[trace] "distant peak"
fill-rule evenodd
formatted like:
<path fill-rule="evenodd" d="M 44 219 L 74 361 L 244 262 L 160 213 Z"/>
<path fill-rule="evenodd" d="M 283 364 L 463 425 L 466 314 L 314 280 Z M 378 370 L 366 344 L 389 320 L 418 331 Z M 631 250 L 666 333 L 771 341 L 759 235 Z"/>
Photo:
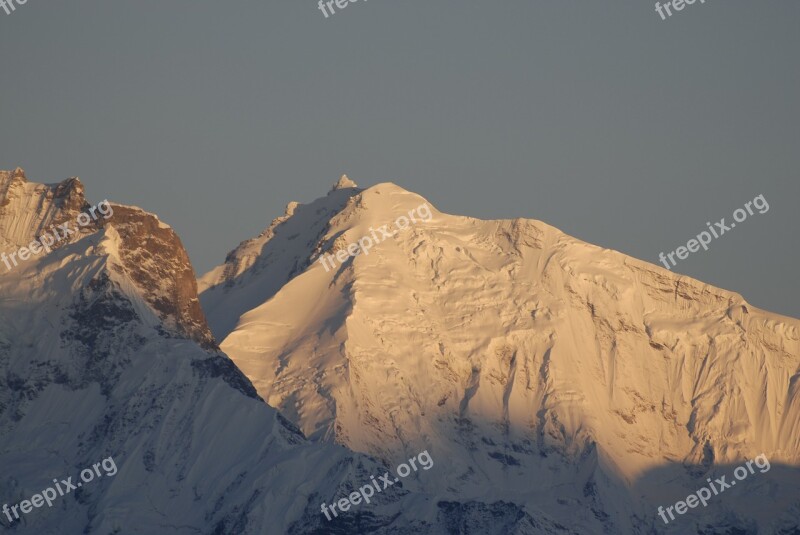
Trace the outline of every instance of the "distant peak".
<path fill-rule="evenodd" d="M 13 170 L 12 177 L 14 179 L 19 179 L 23 181 L 27 182 L 27 180 L 25 172 L 20 166 Z"/>
<path fill-rule="evenodd" d="M 357 184 L 353 181 L 345 174 L 343 174 L 338 181 L 333 187 L 331 191 L 334 191 L 347 188 L 358 188 Z"/>
<path fill-rule="evenodd" d="M 84 196 L 84 186 L 78 177 L 73 177 L 64 180 L 56 185 L 54 191 L 55 198 L 60 199 L 65 199 L 73 204 L 75 209 L 80 209 L 85 201 Z"/>
<path fill-rule="evenodd" d="M 295 211 L 300 204 L 301 203 L 295 202 L 297 201 L 292 201 L 288 203 L 286 207 L 284 216 L 293 216 L 295 212 Z"/>

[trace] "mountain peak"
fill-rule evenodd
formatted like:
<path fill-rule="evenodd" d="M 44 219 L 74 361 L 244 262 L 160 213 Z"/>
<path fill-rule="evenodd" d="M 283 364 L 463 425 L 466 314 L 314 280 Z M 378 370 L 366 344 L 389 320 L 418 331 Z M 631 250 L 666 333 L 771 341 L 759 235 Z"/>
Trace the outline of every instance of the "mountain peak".
<path fill-rule="evenodd" d="M 587 517 L 578 533 L 648 532 L 631 525 L 631 517 L 651 518 L 653 497 L 664 488 L 677 497 L 698 486 L 692 475 L 763 453 L 777 462 L 797 464 L 799 411 L 791 381 L 800 362 L 800 322 L 751 308 L 742 297 L 622 254 L 585 243 L 537 220 L 486 220 L 442 213 L 419 195 L 389 182 L 327 195 L 325 199 L 298 208 L 297 213 L 218 269 L 202 299 L 221 348 L 252 382 L 263 400 L 282 411 L 310 440 L 334 442 L 389 462 L 425 448 L 449 453 L 438 461 L 440 477 L 419 479 L 420 488 L 452 502 L 480 499 L 490 487 L 495 502 L 535 504 L 549 487 L 566 500 L 547 509 L 558 522 L 574 524 L 574 503 L 615 510 L 602 519 Z M 241 268 L 258 255 L 260 269 Z M 542 481 L 545 488 L 530 492 L 530 480 Z M 759 431 L 760 422 L 775 422 L 768 433 Z M 575 481 L 570 491 L 562 488 L 563 481 Z M 764 385 L 779 384 L 774 395 Z M 642 499 L 628 500 L 631 490 Z"/>
<path fill-rule="evenodd" d="M 287 204 L 287 205 L 285 209 L 284 217 L 291 217 L 295 212 L 298 206 L 300 206 L 300 203 L 296 201 L 292 201 Z"/>
<path fill-rule="evenodd" d="M 88 214 L 91 207 L 85 197 L 85 186 L 76 176 L 54 184 L 28 182 L 21 168 L 11 171 L 0 171 L 0 187 L 10 180 L 12 185 L 0 195 L 0 247 L 9 250 L 22 247 L 40 238 L 48 227 L 63 226 L 71 230 L 70 237 L 65 233 L 63 242 L 53 246 L 54 251 L 69 242 L 76 242 L 96 233 L 104 233 L 99 239 L 107 239 L 106 245 L 115 245 L 103 253 L 115 258 L 113 273 L 127 277 L 122 286 L 134 285 L 143 299 L 159 317 L 165 326 L 208 349 L 215 349 L 215 342 L 208 328 L 198 299 L 195 275 L 188 256 L 177 234 L 155 216 L 139 208 L 108 203 L 108 212 L 103 212 L 92 225 L 79 224 L 79 214 Z M 62 254 L 73 259 L 95 255 L 89 241 L 80 256 L 68 251 Z M 44 269 L 46 263 L 43 258 L 38 270 Z"/>
<path fill-rule="evenodd" d="M 11 184 L 12 182 L 23 183 L 27 183 L 27 180 L 25 172 L 20 166 L 12 170 L 0 170 L 0 184 L 7 185 Z"/>
<path fill-rule="evenodd" d="M 331 191 L 336 191 L 341 189 L 352 188 L 356 188 L 359 186 L 354 182 L 344 173 L 333 187 Z"/>

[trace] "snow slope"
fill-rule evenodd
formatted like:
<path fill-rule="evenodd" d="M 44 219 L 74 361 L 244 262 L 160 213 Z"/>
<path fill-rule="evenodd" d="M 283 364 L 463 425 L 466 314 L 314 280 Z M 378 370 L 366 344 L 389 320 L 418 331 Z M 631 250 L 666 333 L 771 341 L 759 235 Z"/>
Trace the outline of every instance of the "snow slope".
<path fill-rule="evenodd" d="M 726 532 L 791 533 L 800 528 L 800 488 L 794 467 L 800 463 L 800 396 L 797 379 L 800 362 L 800 321 L 756 309 L 738 295 L 609 250 L 591 246 L 536 220 L 485 221 L 438 212 L 328 272 L 317 261 L 320 253 L 333 254 L 427 201 L 389 182 L 363 190 L 350 183 L 307 205 L 294 204 L 259 237 L 241 244 L 222 265 L 200 279 L 201 300 L 221 346 L 271 406 L 276 407 L 314 441 L 338 443 L 387 461 L 427 449 L 443 468 L 439 477 L 419 477 L 418 488 L 448 501 L 504 501 L 531 513 L 539 510 L 580 533 Z M 766 453 L 773 469 L 667 526 L 656 516 L 657 505 L 671 505 L 700 487 L 713 474 L 731 472 L 737 463 Z"/>
<path fill-rule="evenodd" d="M 177 235 L 154 216 L 137 208 L 114 204 L 112 217 L 85 229 L 51 252 L 0 273 L 0 503 L 15 505 L 52 485 L 53 478 L 78 480 L 79 471 L 112 456 L 119 470 L 115 476 L 100 478 L 11 523 L 0 513 L 0 525 L 11 534 L 181 534 L 446 533 L 456 524 L 491 533 L 563 533 L 549 521 L 525 514 L 513 505 L 472 502 L 439 504 L 430 496 L 394 486 L 367 507 L 328 523 L 319 507 L 384 473 L 384 465 L 335 445 L 308 442 L 294 426 L 260 399 L 249 380 L 216 347 L 199 306 L 190 264 Z M 7 252 L 29 243 L 54 222 L 72 221 L 87 204 L 81 183 L 75 178 L 50 186 L 28 182 L 23 171 L 0 172 L 0 247 Z"/>

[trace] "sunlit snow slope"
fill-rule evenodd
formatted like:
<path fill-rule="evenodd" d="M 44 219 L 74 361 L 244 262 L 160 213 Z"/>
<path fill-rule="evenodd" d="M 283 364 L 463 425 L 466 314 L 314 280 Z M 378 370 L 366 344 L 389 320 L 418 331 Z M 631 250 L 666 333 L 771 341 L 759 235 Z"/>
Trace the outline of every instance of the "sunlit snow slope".
<path fill-rule="evenodd" d="M 738 295 L 609 250 L 586 244 L 536 220 L 486 221 L 434 212 L 432 220 L 416 224 L 327 272 L 317 260 L 320 253 L 333 254 L 427 201 L 389 182 L 362 191 L 344 178 L 329 195 L 305 206 L 295 203 L 258 238 L 242 243 L 221 265 L 200 280 L 201 300 L 220 344 L 269 404 L 279 409 L 313 440 L 333 441 L 387 460 L 427 449 L 444 468 L 439 477 L 419 478 L 422 489 L 456 499 L 503 500 L 543 511 L 581 533 L 639 533 L 737 529 L 784 533 L 800 524 L 800 489 L 793 465 L 800 465 L 800 395 L 798 388 L 800 321 L 756 309 Z M 763 452 L 772 460 L 772 471 L 754 476 L 729 494 L 667 526 L 656 516 L 656 507 L 680 501 L 711 477 Z"/>

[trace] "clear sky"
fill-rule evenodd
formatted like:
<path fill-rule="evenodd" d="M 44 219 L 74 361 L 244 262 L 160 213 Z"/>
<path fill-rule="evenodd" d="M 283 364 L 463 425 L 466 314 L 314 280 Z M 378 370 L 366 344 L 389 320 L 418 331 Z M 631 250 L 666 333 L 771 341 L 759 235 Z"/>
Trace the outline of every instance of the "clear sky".
<path fill-rule="evenodd" d="M 308 202 L 324 194 L 343 172 L 363 186 L 390 180 L 427 198 L 442 211 L 484 218 L 528 217 L 542 220 L 584 240 L 656 263 L 660 251 L 670 252 L 715 222 L 762 193 L 771 206 L 677 265 L 675 270 L 739 293 L 756 306 L 800 318 L 800 286 L 797 282 L 800 181 L 800 3 L 795 0 L 708 0 L 689 5 L 663 22 L 649 1 L 528 0 L 488 1 L 360 0 L 326 19 L 313 0 L 194 1 L 29 0 L 10 15 L 0 13 L 0 168 L 25 167 L 30 180 L 48 183 L 79 175 L 92 203 L 106 198 L 155 212 L 179 232 L 199 274 L 222 262 L 227 251 L 261 231 L 292 200 Z"/>

